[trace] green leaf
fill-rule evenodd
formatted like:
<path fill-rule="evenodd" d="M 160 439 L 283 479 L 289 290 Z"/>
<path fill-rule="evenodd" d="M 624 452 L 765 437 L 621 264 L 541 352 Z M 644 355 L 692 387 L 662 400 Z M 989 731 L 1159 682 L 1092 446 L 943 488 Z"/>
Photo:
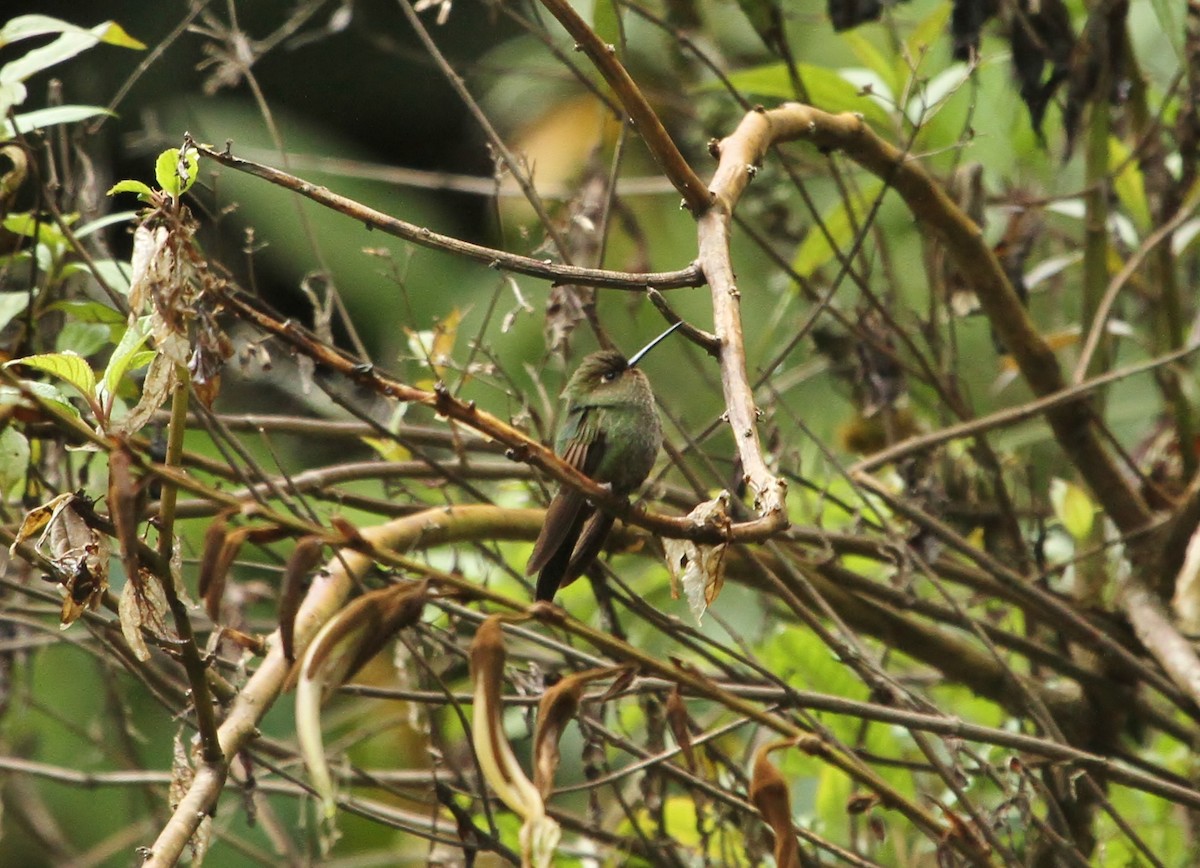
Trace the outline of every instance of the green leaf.
<path fill-rule="evenodd" d="M 38 243 L 51 248 L 65 246 L 67 240 L 56 224 L 46 218 L 38 219 L 33 214 L 26 212 L 7 215 L 0 223 L 3 227 L 14 234 L 37 239 Z"/>
<path fill-rule="evenodd" d="M 131 37 L 115 23 L 109 21 L 87 30 L 46 16 L 22 16 L 39 19 L 30 27 L 23 28 L 17 38 L 22 38 L 56 32 L 62 35 L 47 45 L 31 50 L 23 56 L 0 67 L 0 84 L 23 82 L 35 74 L 70 59 L 101 42 L 124 47 L 143 49 L 144 45 Z M 12 40 L 4 40 L 4 33 L 0 31 L 0 40 L 6 42 Z"/>
<path fill-rule="evenodd" d="M 27 134 L 33 131 L 57 125 L 75 123 L 102 115 L 115 116 L 113 112 L 99 106 L 73 105 L 66 105 L 40 109 L 16 115 L 10 120 L 4 120 L 0 139 L 15 137 L 18 133 Z"/>
<path fill-rule="evenodd" d="M 1144 179 L 1138 164 L 1125 144 L 1115 137 L 1109 137 L 1109 170 L 1115 172 L 1114 189 L 1120 202 L 1131 220 L 1138 229 L 1144 232 L 1151 226 L 1151 216 L 1144 185 Z"/>
<path fill-rule="evenodd" d="M 1055 514 L 1066 530 L 1078 541 L 1086 540 L 1091 533 L 1095 518 L 1096 506 L 1083 488 L 1060 478 L 1053 478 L 1050 484 L 1050 499 Z"/>
<path fill-rule="evenodd" d="M 155 168 L 156 180 L 162 190 L 176 200 L 191 188 L 195 181 L 198 169 L 198 158 L 194 150 L 188 150 L 182 166 L 180 159 L 180 151 L 175 147 L 161 153 L 157 159 Z"/>
<path fill-rule="evenodd" d="M 615 46 L 620 44 L 621 31 L 618 11 L 614 0 L 596 0 L 593 12 L 593 28 L 599 38 L 607 44 Z"/>
<path fill-rule="evenodd" d="M 831 239 L 838 249 L 845 250 L 853 243 L 855 224 L 861 228 L 863 217 L 883 188 L 883 182 L 872 178 L 861 184 L 861 199 L 855 203 L 853 211 L 854 221 L 845 201 L 841 201 L 833 208 L 821 216 L 830 238 L 817 225 L 811 228 L 795 254 L 792 265 L 793 269 L 803 277 L 808 277 L 834 258 L 834 248 L 829 244 Z"/>
<path fill-rule="evenodd" d="M 112 331 L 110 326 L 104 324 L 69 321 L 62 328 L 55 340 L 55 349 L 61 352 L 73 352 L 86 358 L 95 354 L 101 349 L 110 344 Z"/>
<path fill-rule="evenodd" d="M 1187 6 L 1187 0 L 1151 0 L 1151 6 L 1159 24 L 1160 29 L 1167 37 L 1176 56 L 1182 63 L 1186 63 L 1184 50 L 1186 30 L 1184 23 Z"/>
<path fill-rule="evenodd" d="M 97 301 L 59 301 L 48 306 L 48 310 L 59 310 L 67 314 L 70 319 L 77 322 L 93 324 L 101 323 L 110 326 L 116 325 L 123 326 L 126 322 L 126 317 L 119 311 Z"/>
<path fill-rule="evenodd" d="M 23 292 L 6 292 L 0 294 L 0 330 L 5 327 L 28 307 L 30 296 Z"/>
<path fill-rule="evenodd" d="M 917 24 L 913 31 L 905 41 L 906 50 L 896 58 L 895 75 L 898 82 L 905 82 L 913 73 L 909 65 L 915 62 L 919 65 L 922 59 L 928 55 L 929 50 L 946 33 L 953 4 L 937 4 L 929 15 Z"/>
<path fill-rule="evenodd" d="M 76 238 L 81 239 L 93 233 L 109 226 L 133 220 L 139 215 L 137 211 L 122 211 L 109 214 L 80 226 L 75 231 Z"/>
<path fill-rule="evenodd" d="M 797 64 L 797 69 L 809 94 L 812 105 L 825 111 L 859 113 L 870 126 L 889 131 L 893 125 L 888 112 L 871 96 L 861 93 L 856 86 L 834 71 L 809 64 Z M 785 63 L 774 63 L 735 72 L 728 77 L 730 83 L 740 90 L 753 95 L 778 99 L 794 99 L 794 94 Z M 719 84 L 704 85 L 705 90 L 715 89 Z"/>
<path fill-rule="evenodd" d="M 109 395 L 114 395 L 122 379 L 129 370 L 134 356 L 143 347 L 149 336 L 150 330 L 149 317 L 144 317 L 128 328 L 114 350 L 106 367 L 101 383 L 103 391 Z"/>
<path fill-rule="evenodd" d="M 83 268 L 89 273 L 94 270 L 105 283 L 114 291 L 123 294 L 128 294 L 131 283 L 132 270 L 129 263 L 110 259 L 96 260 L 92 263 L 93 268 Z"/>
<path fill-rule="evenodd" d="M 26 380 L 22 380 L 21 384 L 25 391 L 35 396 L 43 402 L 62 413 L 77 420 L 81 419 L 80 413 L 64 394 L 55 386 L 49 383 Z M 0 391 L 0 406 L 14 405 L 27 406 L 32 406 L 33 402 L 18 388 L 10 386 L 1 386 Z"/>
<path fill-rule="evenodd" d="M 12 487 L 24 479 L 29 467 L 30 449 L 28 439 L 13 427 L 8 425 L 0 434 L 0 497 L 5 497 Z"/>
<path fill-rule="evenodd" d="M 65 381 L 90 400 L 94 398 L 96 383 L 95 375 L 88 363 L 84 358 L 73 352 L 63 352 L 34 355 L 6 362 L 5 367 L 20 365 L 43 371 Z"/>
<path fill-rule="evenodd" d="M 893 66 L 882 54 L 859 30 L 842 32 L 839 36 L 846 46 L 863 65 L 881 79 L 888 87 L 892 94 L 898 93 L 902 86 L 902 79 L 897 78 Z"/>
<path fill-rule="evenodd" d="M 147 202 L 151 201 L 153 196 L 153 191 L 148 185 L 141 181 L 128 179 L 120 181 L 115 184 L 108 190 L 106 195 L 111 196 L 121 193 L 135 193 L 140 200 Z M 162 157 L 161 154 L 159 160 L 161 163 Z"/>

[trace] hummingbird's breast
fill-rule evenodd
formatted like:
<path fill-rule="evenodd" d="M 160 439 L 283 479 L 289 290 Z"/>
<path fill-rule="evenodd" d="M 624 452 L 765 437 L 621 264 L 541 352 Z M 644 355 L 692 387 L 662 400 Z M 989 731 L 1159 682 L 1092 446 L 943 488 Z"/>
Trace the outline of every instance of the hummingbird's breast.
<path fill-rule="evenodd" d="M 624 406 L 607 407 L 603 408 L 606 446 L 604 456 L 596 473 L 596 478 L 612 485 L 615 492 L 623 494 L 631 493 L 641 485 L 652 470 L 662 443 L 661 423 L 652 403 L 635 402 Z"/>

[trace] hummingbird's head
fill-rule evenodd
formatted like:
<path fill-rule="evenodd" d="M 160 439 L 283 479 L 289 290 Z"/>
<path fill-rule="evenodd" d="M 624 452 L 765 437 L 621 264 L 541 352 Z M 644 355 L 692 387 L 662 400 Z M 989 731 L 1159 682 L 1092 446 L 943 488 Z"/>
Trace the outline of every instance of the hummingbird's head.
<path fill-rule="evenodd" d="M 677 321 L 629 359 L 616 350 L 603 350 L 585 357 L 565 387 L 562 395 L 575 404 L 584 403 L 595 406 L 611 406 L 631 403 L 653 406 L 653 397 L 647 377 L 636 366 L 651 349 L 682 325 L 682 321 Z"/>
<path fill-rule="evenodd" d="M 623 354 L 615 350 L 605 350 L 591 354 L 584 358 L 564 388 L 563 394 L 573 403 L 585 403 L 599 406 L 621 404 L 650 398 L 651 394 L 648 379 L 640 369 L 631 366 Z"/>

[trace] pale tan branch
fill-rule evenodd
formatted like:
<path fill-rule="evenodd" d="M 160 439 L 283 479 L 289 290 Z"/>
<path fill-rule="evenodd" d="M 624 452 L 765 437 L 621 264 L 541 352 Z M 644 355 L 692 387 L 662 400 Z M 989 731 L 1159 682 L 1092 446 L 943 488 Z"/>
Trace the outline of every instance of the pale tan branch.
<path fill-rule="evenodd" d="M 786 482 L 774 474 L 764 458 L 757 425 L 759 413 L 753 398 L 753 388 L 747 375 L 744 338 L 740 313 L 740 295 L 732 265 L 729 239 L 732 214 L 742 193 L 757 171 L 762 158 L 775 139 L 768 113 L 755 111 L 746 115 L 734 133 L 719 143 L 719 163 L 711 183 L 714 199 L 711 207 L 698 220 L 699 263 L 710 286 L 716 337 L 719 341 L 723 391 L 728 422 L 733 432 L 743 471 L 761 515 L 777 529 L 785 528 L 788 522 L 786 510 Z"/>

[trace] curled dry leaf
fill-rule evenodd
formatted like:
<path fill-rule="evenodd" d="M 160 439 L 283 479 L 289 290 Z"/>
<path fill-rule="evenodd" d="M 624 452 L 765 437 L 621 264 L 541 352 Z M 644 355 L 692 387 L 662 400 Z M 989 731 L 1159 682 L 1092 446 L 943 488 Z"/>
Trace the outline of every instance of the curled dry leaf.
<path fill-rule="evenodd" d="M 560 759 L 559 741 L 566 724 L 575 716 L 585 688 L 590 682 L 631 671 L 626 667 L 604 667 L 568 675 L 547 690 L 539 702 L 533 749 L 534 783 L 543 800 L 548 797 L 553 787 L 554 776 Z"/>
<path fill-rule="evenodd" d="M 856 793 L 851 795 L 847 802 L 846 807 L 847 813 L 854 814 L 860 814 L 865 813 L 873 808 L 881 802 L 879 796 L 873 793 Z"/>
<path fill-rule="evenodd" d="M 142 384 L 142 390 L 137 404 L 124 416 L 109 425 L 109 433 L 115 435 L 133 435 L 144 427 L 153 415 L 168 399 L 179 382 L 176 364 L 165 355 L 157 354 L 151 361 Z"/>
<path fill-rule="evenodd" d="M 689 771 L 695 772 L 696 768 L 695 757 L 691 737 L 691 731 L 688 713 L 677 684 L 668 696 L 666 703 L 666 718 L 677 744 L 682 752 Z"/>
<path fill-rule="evenodd" d="M 138 512 L 136 484 L 132 474 L 133 456 L 123 444 L 109 454 L 109 476 L 108 495 L 109 509 L 128 583 L 141 581 L 138 555 Z"/>
<path fill-rule="evenodd" d="M 396 632 L 418 622 L 429 594 L 428 581 L 401 584 L 370 592 L 355 599 L 324 625 L 309 647 L 300 666 L 296 690 L 296 730 L 298 743 L 312 783 L 321 798 L 324 818 L 330 820 L 336 808 L 336 793 L 325 756 L 320 724 L 320 706 L 324 696 L 350 678 L 381 649 Z"/>
<path fill-rule="evenodd" d="M 151 656 L 142 633 L 143 629 L 158 636 L 170 633 L 167 623 L 168 604 L 160 583 L 155 576 L 143 569 L 137 579 L 127 578 L 119 600 L 118 613 L 123 635 L 138 660 L 145 662 Z"/>
<path fill-rule="evenodd" d="M 232 531 L 227 531 L 227 526 L 221 523 L 219 535 L 213 525 L 206 533 L 203 557 L 200 567 L 198 590 L 204 600 L 206 611 L 214 622 L 219 621 L 220 606 L 230 569 L 252 529 L 248 527 L 237 528 Z"/>
<path fill-rule="evenodd" d="M 544 802 L 540 793 L 521 768 L 503 731 L 500 696 L 505 656 L 500 616 L 491 616 L 480 625 L 470 648 L 470 667 L 474 690 L 472 740 L 484 778 L 501 800 L 524 820 L 520 835 L 523 865 L 551 866 L 561 831 L 557 823 L 546 815 Z"/>
<path fill-rule="evenodd" d="M 150 227 L 144 224 L 135 229 L 133 243 L 129 303 L 134 316 L 143 312 L 156 285 L 166 280 L 173 271 L 174 257 L 169 246 L 170 233 L 165 226 Z"/>
<path fill-rule="evenodd" d="M 680 585 L 686 595 L 690 609 L 699 623 L 708 606 L 714 602 L 723 587 L 726 549 L 726 543 L 711 545 L 680 539 L 664 539 L 663 543 L 667 565 L 671 578 L 673 598 L 678 598 Z M 723 490 L 718 496 L 695 507 L 687 517 L 699 524 L 727 526 L 730 520 L 728 515 L 729 493 Z"/>
<path fill-rule="evenodd" d="M 287 660 L 295 661 L 294 638 L 294 621 L 304 594 L 304 579 L 320 561 L 324 544 L 318 537 L 310 536 L 299 540 L 293 550 L 285 566 L 284 575 L 279 603 L 279 626 L 282 649 Z"/>
<path fill-rule="evenodd" d="M 788 784 L 776 767 L 770 762 L 769 755 L 773 750 L 791 745 L 790 741 L 785 740 L 764 744 L 755 752 L 749 791 L 750 799 L 773 831 L 775 839 L 774 856 L 778 868 L 801 868 L 799 845 L 793 827 Z"/>
<path fill-rule="evenodd" d="M 88 609 L 97 610 L 108 587 L 108 572 L 110 549 L 108 538 L 88 526 L 76 507 L 78 496 L 67 492 L 30 511 L 25 517 L 10 548 L 10 553 L 15 554 L 18 545 L 42 532 L 34 548 L 44 552 L 64 579 L 61 584 L 64 594 L 59 626 L 65 630 Z"/>

